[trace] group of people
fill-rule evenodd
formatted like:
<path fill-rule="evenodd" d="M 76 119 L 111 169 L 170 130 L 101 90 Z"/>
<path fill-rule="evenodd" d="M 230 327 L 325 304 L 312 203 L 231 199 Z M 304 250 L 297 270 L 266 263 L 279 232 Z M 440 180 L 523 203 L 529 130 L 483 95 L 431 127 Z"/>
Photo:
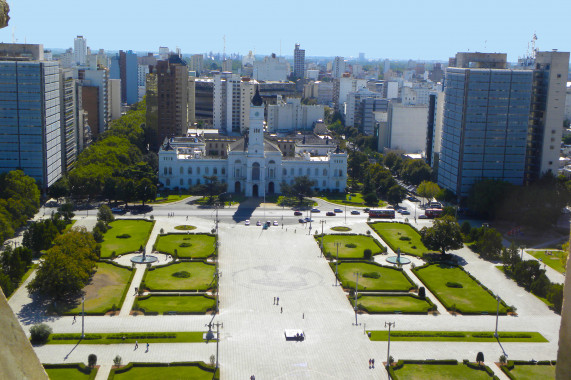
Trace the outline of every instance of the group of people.
<path fill-rule="evenodd" d="M 369 359 L 369 369 L 374 368 L 374 364 L 375 362 L 374 357 L 373 359 Z"/>

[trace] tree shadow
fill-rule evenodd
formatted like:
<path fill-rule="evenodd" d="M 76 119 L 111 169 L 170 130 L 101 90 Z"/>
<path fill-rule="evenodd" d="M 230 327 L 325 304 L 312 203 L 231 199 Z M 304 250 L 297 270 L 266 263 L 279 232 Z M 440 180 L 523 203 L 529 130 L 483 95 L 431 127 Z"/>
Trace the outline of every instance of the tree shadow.
<path fill-rule="evenodd" d="M 232 218 L 237 224 L 244 221 L 250 219 L 256 209 L 260 206 L 262 202 L 262 198 L 249 198 L 243 202 L 241 202 L 232 217 Z"/>
<path fill-rule="evenodd" d="M 59 301 L 58 308 L 54 307 L 54 301 L 38 294 L 30 295 L 32 302 L 24 305 L 17 314 L 18 317 L 22 324 L 29 325 L 46 322 L 54 322 L 63 316 L 59 314 L 61 311 L 73 309 L 74 301 L 77 305 L 77 297 L 71 297 L 67 300 Z"/>

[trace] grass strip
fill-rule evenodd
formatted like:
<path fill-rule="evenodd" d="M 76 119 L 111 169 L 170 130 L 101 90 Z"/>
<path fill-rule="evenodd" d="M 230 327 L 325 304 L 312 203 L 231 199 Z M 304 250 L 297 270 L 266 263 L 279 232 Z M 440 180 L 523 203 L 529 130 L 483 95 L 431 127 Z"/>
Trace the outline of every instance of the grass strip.
<path fill-rule="evenodd" d="M 140 343 L 198 343 L 203 342 L 203 334 L 206 332 L 173 332 L 163 333 L 157 332 L 151 333 L 144 332 L 140 333 L 113 333 L 91 334 L 85 334 L 85 338 L 78 343 L 83 344 L 134 344 L 136 340 Z M 52 334 L 46 344 L 76 344 L 80 340 L 81 334 Z"/>
<path fill-rule="evenodd" d="M 463 342 L 497 342 L 493 331 L 486 332 L 478 331 L 391 331 L 391 341 L 440 341 Z M 501 342 L 538 343 L 544 343 L 549 341 L 538 332 L 499 332 L 499 337 Z M 369 331 L 371 334 L 370 341 L 388 341 L 388 331 Z"/>

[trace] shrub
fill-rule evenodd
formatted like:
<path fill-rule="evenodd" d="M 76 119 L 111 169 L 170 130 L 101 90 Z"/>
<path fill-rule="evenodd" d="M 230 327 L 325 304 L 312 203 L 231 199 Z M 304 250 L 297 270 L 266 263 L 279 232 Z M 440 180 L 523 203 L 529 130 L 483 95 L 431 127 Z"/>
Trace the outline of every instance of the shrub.
<path fill-rule="evenodd" d="M 154 220 L 154 215 L 151 215 L 150 218 L 152 220 Z"/>
<path fill-rule="evenodd" d="M 180 271 L 172 274 L 173 277 L 180 278 L 188 278 L 190 277 L 190 273 L 187 271 Z"/>
<path fill-rule="evenodd" d="M 97 356 L 94 354 L 90 354 L 88 357 L 88 366 L 90 367 L 94 367 L 96 365 L 97 361 Z"/>
<path fill-rule="evenodd" d="M 179 243 L 179 247 L 184 248 L 189 247 L 193 244 L 185 242 L 184 242 L 180 244 Z"/>
<path fill-rule="evenodd" d="M 419 298 L 424 299 L 425 299 L 426 296 L 425 289 L 424 287 L 420 287 L 418 293 Z"/>
<path fill-rule="evenodd" d="M 500 355 L 499 360 L 499 361 L 501 364 L 505 364 L 507 363 L 507 359 L 505 355 L 504 354 Z"/>
<path fill-rule="evenodd" d="M 46 343 L 53 330 L 47 324 L 41 323 L 42 324 L 37 324 L 31 327 L 30 330 L 31 338 L 32 342 L 37 343 Z"/>
<path fill-rule="evenodd" d="M 368 272 L 367 273 L 363 273 L 362 276 L 368 278 L 372 278 L 377 279 L 381 277 L 379 272 Z"/>
<path fill-rule="evenodd" d="M 126 239 L 131 237 L 131 235 L 127 234 L 120 234 L 122 235 L 117 235 L 116 238 L 122 239 Z"/>
<path fill-rule="evenodd" d="M 191 238 L 189 237 L 184 237 L 183 240 L 191 240 Z"/>
<path fill-rule="evenodd" d="M 370 229 L 369 231 L 368 229 L 366 232 L 367 235 L 370 235 L 371 233 Z"/>
<path fill-rule="evenodd" d="M 411 241 L 411 238 L 407 236 L 401 236 L 400 238 L 399 236 L 399 240 L 404 241 Z"/>
<path fill-rule="evenodd" d="M 214 355 L 212 354 L 210 357 L 210 362 L 211 366 L 214 366 L 215 364 L 215 359 L 216 359 Z"/>
<path fill-rule="evenodd" d="M 372 256 L 372 251 L 369 249 L 365 249 L 364 252 L 364 258 L 367 260 L 371 260 Z"/>
<path fill-rule="evenodd" d="M 353 243 L 348 243 L 344 245 L 346 246 L 344 247 L 351 248 L 356 248 L 356 245 Z"/>
<path fill-rule="evenodd" d="M 468 221 L 464 221 L 461 226 L 461 232 L 466 236 L 468 236 L 470 233 L 472 228 L 469 222 Z"/>
<path fill-rule="evenodd" d="M 113 360 L 114 365 L 118 367 L 121 366 L 122 362 L 122 360 L 121 356 L 117 355 Z"/>
<path fill-rule="evenodd" d="M 450 281 L 446 283 L 446 286 L 452 288 L 463 288 L 463 285 L 459 283 L 455 282 L 450 282 Z"/>
<path fill-rule="evenodd" d="M 164 230 L 162 227 L 160 230 L 160 234 L 164 234 Z"/>
<path fill-rule="evenodd" d="M 418 248 L 414 245 L 410 247 L 413 249 L 417 249 Z"/>
<path fill-rule="evenodd" d="M 394 363 L 394 359 L 392 355 L 390 355 L 388 361 L 390 362 L 387 364 L 392 365 Z"/>

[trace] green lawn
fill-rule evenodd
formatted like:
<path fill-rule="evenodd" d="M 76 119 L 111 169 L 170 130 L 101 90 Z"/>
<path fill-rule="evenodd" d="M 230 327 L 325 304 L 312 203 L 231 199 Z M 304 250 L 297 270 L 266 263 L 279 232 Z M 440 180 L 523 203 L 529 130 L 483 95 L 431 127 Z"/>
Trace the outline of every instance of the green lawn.
<path fill-rule="evenodd" d="M 90 334 L 86 334 L 85 338 L 79 343 L 84 344 L 109 344 L 134 343 L 137 341 L 142 341 L 152 343 L 196 343 L 203 342 L 203 336 L 204 332 L 176 332 L 160 333 L 145 332 L 141 333 L 112 333 Z M 47 344 L 75 344 L 80 341 L 81 334 L 51 334 Z M 125 339 L 121 339 L 124 335 Z"/>
<path fill-rule="evenodd" d="M 76 220 L 71 220 L 71 223 L 67 224 L 63 231 L 62 230 L 62 234 L 66 233 L 67 232 L 72 228 L 73 228 L 73 227 L 76 222 Z"/>
<path fill-rule="evenodd" d="M 456 380 L 460 379 L 467 380 L 492 379 L 485 371 L 472 369 L 463 364 L 451 365 L 425 364 L 405 364 L 402 368 L 395 371 L 395 375 L 400 379 L 413 380 L 424 380 L 428 379 L 433 380 Z"/>
<path fill-rule="evenodd" d="M 91 281 L 83 290 L 85 293 L 85 313 L 103 313 L 111 309 L 114 304 L 119 310 L 121 306 L 121 299 L 128 285 L 132 272 L 127 269 L 118 267 L 107 263 L 97 262 L 97 270 Z M 81 313 L 82 307 L 80 298 L 76 307 L 66 312 L 66 314 L 76 314 Z"/>
<path fill-rule="evenodd" d="M 552 379 L 555 380 L 555 376 L 556 366 L 548 365 L 514 365 L 513 369 L 509 371 L 518 380 L 548 380 Z"/>
<path fill-rule="evenodd" d="M 215 237 L 207 234 L 182 234 L 172 234 L 160 235 L 157 237 L 156 250 L 173 255 L 175 254 L 175 249 L 176 249 L 180 258 L 205 258 L 211 256 L 215 251 Z M 189 244 L 191 246 L 184 247 Z"/>
<path fill-rule="evenodd" d="M 146 244 L 152 230 L 154 222 L 143 220 L 132 220 L 120 219 L 109 223 L 110 228 L 104 235 L 104 240 L 101 244 L 101 257 L 104 258 L 111 257 L 113 251 L 118 255 L 138 251 L 141 246 L 145 247 Z M 117 236 L 124 235 L 124 233 L 131 236 L 128 238 L 117 238 Z"/>
<path fill-rule="evenodd" d="M 464 271 L 460 267 L 448 266 L 441 264 L 435 264 L 412 270 L 417 276 L 436 297 L 449 309 L 454 306 L 460 313 L 477 313 L 486 312 L 490 314 L 496 314 L 497 302 L 495 298 L 474 280 Z M 505 304 L 500 303 L 499 312 L 506 315 L 507 309 Z M 462 288 L 448 287 L 447 282 L 452 282 L 461 284 Z"/>
<path fill-rule="evenodd" d="M 138 300 L 139 307 L 145 310 L 145 312 L 158 312 L 159 314 L 171 312 L 186 313 L 194 313 L 198 314 L 205 313 L 209 310 L 213 310 L 216 302 L 214 298 L 212 298 L 200 295 L 174 296 L 161 296 L 155 295 L 147 298 Z"/>
<path fill-rule="evenodd" d="M 552 250 L 545 250 L 540 251 L 532 250 L 525 251 L 534 257 L 557 271 L 561 273 L 565 273 L 565 269 L 561 260 L 561 258 L 566 253 L 562 251 Z M 550 253 L 549 255 L 545 254 L 548 252 Z"/>
<path fill-rule="evenodd" d="M 397 331 L 393 330 L 391 333 L 391 341 L 440 341 L 463 342 L 497 342 L 493 331 L 484 332 L 480 331 Z M 534 343 L 542 343 L 549 342 L 539 332 L 499 332 L 500 342 L 507 342 Z M 371 331 L 371 341 L 388 341 L 388 330 L 382 330 L 380 331 Z"/>
<path fill-rule="evenodd" d="M 422 254 L 429 251 L 421 241 L 421 237 L 411 226 L 407 224 L 387 222 L 368 223 L 380 237 L 395 251 L 400 248 L 401 252 L 421 257 Z"/>
<path fill-rule="evenodd" d="M 320 193 L 317 197 L 322 199 L 331 203 L 342 205 L 362 207 L 368 206 L 373 207 L 383 207 L 386 203 L 380 200 L 377 205 L 366 205 L 361 193 Z"/>
<path fill-rule="evenodd" d="M 369 296 L 363 296 L 358 297 L 358 304 L 363 306 L 368 313 L 392 313 L 396 312 L 409 313 L 427 313 L 432 306 L 425 300 L 419 299 L 410 295 L 395 296 L 391 295 Z M 354 303 L 353 299 L 350 300 Z"/>
<path fill-rule="evenodd" d="M 92 373 L 88 374 L 81 372 L 78 368 L 74 367 L 68 368 L 45 368 L 46 372 L 50 380 L 85 380 L 94 379 L 98 369 L 93 369 Z"/>
<path fill-rule="evenodd" d="M 150 202 L 147 203 L 149 204 L 165 204 L 180 201 L 187 198 L 191 196 L 192 195 L 184 194 L 182 195 L 169 195 L 166 197 L 157 197 L 154 201 Z"/>
<path fill-rule="evenodd" d="M 359 272 L 361 274 L 359 278 L 359 290 L 374 291 L 408 291 L 414 286 L 401 271 L 390 267 L 383 267 L 378 265 L 362 262 L 340 262 L 338 265 L 339 279 L 342 283 L 344 287 L 354 289 L 356 284 L 355 272 Z M 380 278 L 364 277 L 363 274 L 371 274 L 375 272 L 380 274 Z M 335 271 L 335 263 L 331 264 L 332 271 Z"/>
<path fill-rule="evenodd" d="M 133 367 L 126 372 L 115 374 L 113 378 L 115 380 L 127 380 L 131 379 L 138 380 L 175 379 L 211 380 L 213 380 L 213 372 L 206 371 L 196 366 L 171 365 L 173 366 L 165 367 L 139 366 Z M 219 378 L 217 375 L 215 379 Z"/>
<path fill-rule="evenodd" d="M 370 249 L 374 255 L 382 252 L 382 248 L 377 243 L 371 236 L 361 235 L 326 235 L 323 239 L 324 253 L 332 258 L 335 258 L 337 254 L 337 248 L 335 243 L 341 243 L 339 246 L 339 259 L 360 259 L 364 257 L 364 249 Z M 318 245 L 321 245 L 321 237 L 315 237 L 316 241 Z M 351 247 L 352 243 L 356 247 Z"/>
<path fill-rule="evenodd" d="M 211 265 L 200 262 L 183 262 L 148 271 L 145 278 L 145 283 L 148 289 L 153 291 L 162 290 L 199 290 L 203 291 L 209 289 L 214 285 L 213 280 L 215 269 L 215 265 Z M 187 272 L 191 275 L 186 279 L 172 275 L 180 272 Z"/>

